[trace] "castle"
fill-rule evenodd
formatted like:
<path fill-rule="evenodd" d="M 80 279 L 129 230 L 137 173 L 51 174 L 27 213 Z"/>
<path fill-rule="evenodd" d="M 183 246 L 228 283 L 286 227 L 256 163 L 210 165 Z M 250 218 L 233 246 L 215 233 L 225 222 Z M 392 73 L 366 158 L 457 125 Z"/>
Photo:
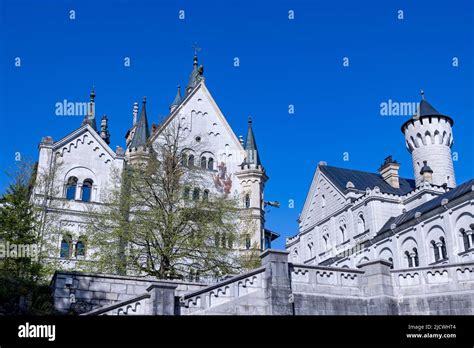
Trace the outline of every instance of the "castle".
<path fill-rule="evenodd" d="M 412 155 L 414 179 L 399 177 L 399 164 L 389 155 L 376 173 L 333 167 L 322 161 L 318 165 L 300 217 L 298 235 L 286 239 L 286 251 L 271 250 L 269 242 L 277 236 L 264 228 L 263 191 L 267 177 L 261 162 L 250 122 L 246 143 L 236 137 L 204 84 L 203 69 L 198 67 L 196 56 L 185 95 L 181 96 L 179 89 L 166 121 L 149 131 L 145 99 L 139 116 L 138 104 L 133 107 L 133 126 L 127 134 L 127 149 L 110 150 L 106 116 L 102 118 L 100 131 L 95 128 L 94 94 L 91 94 L 90 110 L 81 127 L 58 142 L 45 138 L 40 145 L 40 168 L 47 168 L 55 157 L 63 158 L 65 164 L 55 184 L 63 195 L 57 200 L 71 200 L 68 211 L 51 209 L 51 214 L 57 214 L 59 221 L 71 230 L 68 239 L 61 235 L 55 237 L 65 263 L 72 263 L 69 271 L 57 271 L 52 281 L 56 309 L 63 312 L 71 311 L 87 315 L 194 315 L 217 314 L 247 315 L 254 314 L 272 315 L 367 314 L 393 315 L 406 314 L 474 314 L 474 179 L 457 185 L 452 161 L 453 119 L 437 111 L 423 96 L 417 113 L 401 126 L 407 149 Z M 189 142 L 205 142 L 208 146 L 205 152 L 188 154 L 189 161 L 195 161 L 212 174 L 218 170 L 217 164 L 223 164 L 231 177 L 224 176 L 213 188 L 212 194 L 235 191 L 240 196 L 243 209 L 253 209 L 252 217 L 259 222 L 251 238 L 263 252 L 261 267 L 212 284 L 104 274 L 75 272 L 70 249 L 82 250 L 81 229 L 83 205 L 101 201 L 101 190 L 107 183 L 107 175 L 112 167 L 121 168 L 143 154 L 147 146 L 172 118 L 181 118 L 188 126 Z M 84 257 L 83 252 L 76 252 L 77 257 Z M 233 161 L 237 156 L 244 161 Z"/>
<path fill-rule="evenodd" d="M 113 175 L 120 175 L 126 167 L 137 163 L 150 154 L 159 141 L 159 135 L 169 127 L 179 126 L 182 130 L 184 140 L 178 145 L 186 152 L 182 155 L 186 167 L 201 171 L 205 187 L 189 187 L 187 193 L 194 200 L 204 200 L 214 195 L 238 197 L 240 208 L 247 210 L 249 222 L 244 242 L 233 247 L 240 249 L 262 249 L 265 245 L 269 247 L 272 240 L 278 237 L 276 233 L 265 229 L 264 190 L 268 177 L 263 167 L 252 127 L 252 119 L 248 117 L 248 131 L 246 140 L 236 136 L 206 86 L 202 65 L 198 67 L 198 58 L 195 54 L 191 73 L 183 96 L 179 86 L 176 95 L 169 108 L 169 115 L 158 125 L 153 124 L 150 128 L 146 107 L 147 101 L 144 97 L 140 108 L 135 102 L 131 116 L 131 127 L 126 133 L 126 149 L 117 146 L 115 150 L 110 147 L 109 119 L 105 114 L 101 117 L 99 127 L 96 112 L 96 95 L 92 89 L 87 112 L 79 128 L 55 142 L 51 137 L 44 137 L 39 145 L 39 158 L 36 183 L 45 182 L 47 177 L 50 184 L 37 184 L 34 199 L 37 205 L 44 206 L 45 219 L 52 221 L 45 229 L 43 238 L 48 239 L 52 246 L 48 258 L 58 261 L 63 269 L 75 269 L 78 260 L 91 260 L 87 242 L 87 215 L 91 207 L 106 203 L 107 189 L 115 184 L 112 180 Z"/>
<path fill-rule="evenodd" d="M 438 112 L 423 96 L 417 114 L 402 125 L 406 148 L 411 154 L 415 180 L 399 177 L 399 164 L 389 156 L 380 167 L 378 174 L 328 166 L 325 162 L 319 163 L 299 221 L 299 234 L 287 240 L 286 245 L 291 254 L 292 261 L 312 265 L 323 265 L 354 268 L 360 263 L 380 258 L 390 262 L 393 269 L 402 269 L 453 264 L 472 261 L 474 254 L 474 210 L 470 194 L 474 181 L 470 180 L 457 187 L 455 178 L 451 149 L 453 142 L 452 126 L 454 122 L 451 118 Z"/>

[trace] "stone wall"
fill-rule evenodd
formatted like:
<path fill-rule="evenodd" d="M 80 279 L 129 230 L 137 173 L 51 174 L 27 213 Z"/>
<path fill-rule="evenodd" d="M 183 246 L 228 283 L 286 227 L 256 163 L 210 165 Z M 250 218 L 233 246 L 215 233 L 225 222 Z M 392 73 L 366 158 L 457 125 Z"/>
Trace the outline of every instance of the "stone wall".
<path fill-rule="evenodd" d="M 288 251 L 267 250 L 262 255 L 262 267 L 209 286 L 193 283 L 164 281 L 107 275 L 99 275 L 79 273 L 57 272 L 53 281 L 55 308 L 63 312 L 71 311 L 96 315 L 129 315 L 133 314 L 152 315 L 344 315 L 455 315 L 474 314 L 474 262 L 413 268 L 404 270 L 390 270 L 390 262 L 380 259 L 360 264 L 357 269 L 305 265 L 288 263 Z"/>
<path fill-rule="evenodd" d="M 72 312 L 77 313 L 84 313 L 105 306 L 107 306 L 135 298 L 146 293 L 148 288 L 153 285 L 159 285 L 170 284 L 176 286 L 175 296 L 178 296 L 205 287 L 205 284 L 176 281 L 159 281 L 155 279 L 113 275 L 76 272 L 67 272 L 57 271 L 52 280 L 52 284 L 54 300 L 54 308 L 58 311 L 62 313 Z"/>

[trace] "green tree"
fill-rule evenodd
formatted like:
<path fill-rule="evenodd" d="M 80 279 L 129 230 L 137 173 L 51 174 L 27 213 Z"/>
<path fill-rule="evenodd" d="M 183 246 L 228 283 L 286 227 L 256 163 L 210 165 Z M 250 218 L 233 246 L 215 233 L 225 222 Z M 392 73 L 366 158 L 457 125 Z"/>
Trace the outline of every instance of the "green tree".
<path fill-rule="evenodd" d="M 155 276 L 159 278 L 189 278 L 199 276 L 214 276 L 235 273 L 240 270 L 240 256 L 236 249 L 241 245 L 237 223 L 240 213 L 236 198 L 210 194 L 206 187 L 212 183 L 209 173 L 189 164 L 184 150 L 182 129 L 178 126 L 171 126 L 162 131 L 153 147 L 149 146 L 146 159 L 135 163 L 130 163 L 121 175 L 115 174 L 114 185 L 110 188 L 106 203 L 89 214 L 89 229 L 91 256 L 98 261 L 95 265 L 95 271 L 124 273 L 126 269 L 129 273 Z"/>
<path fill-rule="evenodd" d="M 0 312 L 7 314 L 30 313 L 47 313 L 51 310 L 49 289 L 44 282 L 44 270 L 40 262 L 39 236 L 36 227 L 37 218 L 31 198 L 34 183 L 32 179 L 36 174 L 36 166 L 21 161 L 10 176 L 12 181 L 5 192 L 0 198 Z"/>

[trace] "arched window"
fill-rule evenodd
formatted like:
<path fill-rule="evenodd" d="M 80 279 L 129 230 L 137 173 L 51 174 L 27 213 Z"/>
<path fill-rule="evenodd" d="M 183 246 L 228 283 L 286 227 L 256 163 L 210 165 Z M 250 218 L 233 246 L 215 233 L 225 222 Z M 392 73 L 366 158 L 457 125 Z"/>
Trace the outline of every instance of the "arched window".
<path fill-rule="evenodd" d="M 250 249 L 251 245 L 251 240 L 249 235 L 246 235 L 245 241 L 245 245 L 247 250 Z"/>
<path fill-rule="evenodd" d="M 215 235 L 215 247 L 219 247 L 220 240 L 220 236 L 219 232 L 216 232 Z"/>
<path fill-rule="evenodd" d="M 60 257 L 63 258 L 70 258 L 71 254 L 72 244 L 72 239 L 71 235 L 67 234 L 65 235 L 64 235 L 61 242 L 60 251 Z"/>
<path fill-rule="evenodd" d="M 443 260 L 447 259 L 447 254 L 446 243 L 444 237 L 440 237 L 441 247 L 441 255 Z"/>
<path fill-rule="evenodd" d="M 206 157 L 202 156 L 204 157 L 201 157 L 201 169 L 206 169 L 207 167 L 207 161 Z"/>
<path fill-rule="evenodd" d="M 311 259 L 313 256 L 313 244 L 311 241 L 308 245 L 308 250 L 309 258 Z"/>
<path fill-rule="evenodd" d="M 85 238 L 84 236 L 80 236 L 76 244 L 76 249 L 75 254 L 76 257 L 81 256 L 85 256 L 86 247 Z"/>
<path fill-rule="evenodd" d="M 365 221 L 362 213 L 361 212 L 358 216 L 357 227 L 358 225 L 358 232 L 359 234 L 365 232 Z"/>
<path fill-rule="evenodd" d="M 233 241 L 233 236 L 230 235 L 228 239 L 228 248 L 231 249 L 233 248 L 233 243 L 234 239 Z"/>
<path fill-rule="evenodd" d="M 188 165 L 189 167 L 193 167 L 194 165 L 194 155 L 190 154 L 192 155 L 189 155 L 188 160 Z"/>
<path fill-rule="evenodd" d="M 93 181 L 91 179 L 88 179 L 84 180 L 82 188 L 82 201 L 85 202 L 89 202 L 91 201 L 91 197 Z"/>
<path fill-rule="evenodd" d="M 205 189 L 203 192 L 203 201 L 207 202 L 209 198 L 209 190 Z"/>
<path fill-rule="evenodd" d="M 321 197 L 321 207 L 324 208 L 326 204 L 326 201 L 324 193 Z"/>
<path fill-rule="evenodd" d="M 200 189 L 199 188 L 195 188 L 193 191 L 193 200 L 197 201 L 198 200 L 199 200 L 200 193 Z"/>
<path fill-rule="evenodd" d="M 432 246 L 434 255 L 434 258 L 435 262 L 447 259 L 447 254 L 446 243 L 444 237 L 440 237 L 438 243 L 433 240 L 430 242 Z"/>
<path fill-rule="evenodd" d="M 405 251 L 406 259 L 407 257 L 408 267 L 411 268 L 413 267 L 413 260 L 408 251 Z"/>
<path fill-rule="evenodd" d="M 70 177 L 68 180 L 66 187 L 66 199 L 69 200 L 74 200 L 76 195 L 76 191 L 78 179 L 75 177 Z"/>
<path fill-rule="evenodd" d="M 188 160 L 187 155 L 183 153 L 181 157 L 181 164 L 182 166 L 186 166 L 188 162 Z"/>
<path fill-rule="evenodd" d="M 438 247 L 436 244 L 434 240 L 433 240 L 429 243 L 431 243 L 433 249 L 434 255 L 434 259 L 435 261 L 439 261 L 440 259 L 440 255 Z"/>
<path fill-rule="evenodd" d="M 250 194 L 246 194 L 245 197 L 245 202 L 244 200 L 245 208 L 248 208 L 246 209 L 250 208 Z"/>
<path fill-rule="evenodd" d="M 329 235 L 327 234 L 323 236 L 325 250 L 326 252 L 329 248 Z"/>
<path fill-rule="evenodd" d="M 188 200 L 190 196 L 190 189 L 189 187 L 185 187 L 183 193 L 183 199 Z"/>
<path fill-rule="evenodd" d="M 413 248 L 414 260 L 414 266 L 417 267 L 419 266 L 419 261 L 417 248 Z"/>
<path fill-rule="evenodd" d="M 340 228 L 341 238 L 341 243 L 345 241 L 345 231 L 346 225 L 344 224 L 339 227 Z"/>
<path fill-rule="evenodd" d="M 470 250 L 472 246 L 471 240 L 473 240 L 470 238 L 473 238 L 471 234 L 470 236 L 467 231 L 465 231 L 462 227 L 460 230 L 463 239 L 464 249 L 466 251 Z"/>
<path fill-rule="evenodd" d="M 208 170 L 213 170 L 214 168 L 214 163 L 213 158 L 209 158 L 208 161 L 208 167 L 207 165 Z"/>

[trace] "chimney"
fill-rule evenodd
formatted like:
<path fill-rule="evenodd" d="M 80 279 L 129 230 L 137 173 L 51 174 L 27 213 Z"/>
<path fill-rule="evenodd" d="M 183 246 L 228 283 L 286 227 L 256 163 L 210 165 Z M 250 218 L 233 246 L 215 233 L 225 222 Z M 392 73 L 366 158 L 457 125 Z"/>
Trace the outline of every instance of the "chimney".
<path fill-rule="evenodd" d="M 394 160 L 393 161 L 392 156 L 389 156 L 385 158 L 384 162 L 380 168 L 378 170 L 383 179 L 391 186 L 395 188 L 399 188 L 400 187 L 399 180 L 399 173 L 398 175 L 400 165 Z"/>

